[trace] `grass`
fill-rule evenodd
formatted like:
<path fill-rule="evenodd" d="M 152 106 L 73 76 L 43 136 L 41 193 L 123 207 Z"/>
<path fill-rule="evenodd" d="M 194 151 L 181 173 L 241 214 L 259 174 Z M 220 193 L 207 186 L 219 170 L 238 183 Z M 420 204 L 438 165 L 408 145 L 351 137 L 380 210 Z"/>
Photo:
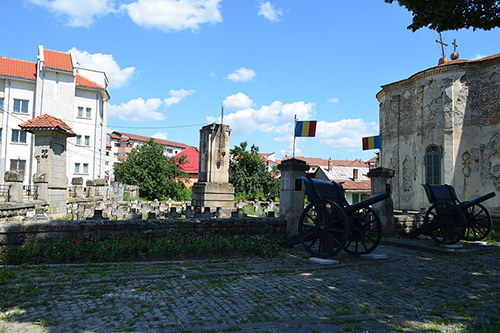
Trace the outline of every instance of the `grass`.
<path fill-rule="evenodd" d="M 282 252 L 277 240 L 268 236 L 223 236 L 208 232 L 204 233 L 180 234 L 154 238 L 143 234 L 120 238 L 115 238 L 103 240 L 90 238 L 48 241 L 40 241 L 28 238 L 20 238 L 17 245 L 5 246 L 0 246 L 0 265 L 44 264 L 63 263 L 81 263 L 150 260 L 204 259 L 209 258 L 252 256 L 265 257 L 269 258 L 279 256 Z M 0 283 L 10 278 L 3 272 L 0 276 Z M 60 280 L 71 280 L 71 276 L 61 276 Z"/>

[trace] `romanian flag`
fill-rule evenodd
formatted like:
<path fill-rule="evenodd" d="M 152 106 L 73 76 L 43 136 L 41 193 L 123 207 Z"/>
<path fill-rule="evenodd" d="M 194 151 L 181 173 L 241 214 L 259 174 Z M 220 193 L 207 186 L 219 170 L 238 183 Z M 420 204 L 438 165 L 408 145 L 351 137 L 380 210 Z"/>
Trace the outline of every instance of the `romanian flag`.
<path fill-rule="evenodd" d="M 295 137 L 315 137 L 316 127 L 316 125 L 317 121 L 297 121 L 295 127 Z"/>
<path fill-rule="evenodd" d="M 381 143 L 380 136 L 374 136 L 370 137 L 366 137 L 362 138 L 362 144 L 363 150 L 376 149 L 380 149 L 381 147 Z"/>

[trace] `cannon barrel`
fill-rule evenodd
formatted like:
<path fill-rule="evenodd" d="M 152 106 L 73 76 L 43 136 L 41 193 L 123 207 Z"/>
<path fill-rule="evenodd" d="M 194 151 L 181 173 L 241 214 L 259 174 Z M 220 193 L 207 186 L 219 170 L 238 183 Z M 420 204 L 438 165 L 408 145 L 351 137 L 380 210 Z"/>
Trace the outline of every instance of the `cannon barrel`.
<path fill-rule="evenodd" d="M 472 200 L 459 204 L 459 208 L 462 209 L 466 209 L 471 207 L 482 202 L 494 197 L 496 194 L 493 192 L 491 192 L 487 194 Z"/>
<path fill-rule="evenodd" d="M 379 194 L 362 201 L 352 205 L 346 208 L 346 214 L 349 215 L 360 209 L 365 208 L 371 205 L 386 199 L 390 197 L 390 193 L 389 192 L 386 192 Z"/>

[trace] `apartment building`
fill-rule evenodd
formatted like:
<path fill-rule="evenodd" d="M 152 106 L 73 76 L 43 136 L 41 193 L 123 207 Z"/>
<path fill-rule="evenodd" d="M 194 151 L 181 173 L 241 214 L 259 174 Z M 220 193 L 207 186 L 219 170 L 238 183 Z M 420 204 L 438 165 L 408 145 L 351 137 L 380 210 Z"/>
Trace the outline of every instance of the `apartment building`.
<path fill-rule="evenodd" d="M 19 125 L 44 113 L 63 120 L 78 135 L 67 140 L 67 159 L 66 174 L 69 182 L 74 177 L 81 177 L 85 180 L 104 177 L 107 111 L 109 97 L 108 88 L 108 80 L 104 72 L 79 67 L 73 54 L 45 49 L 40 45 L 36 62 L 0 57 L 0 175 L 9 170 L 17 170 L 25 172 L 25 184 L 31 184 L 33 174 L 37 173 L 37 161 L 34 155 L 34 144 L 33 135 L 20 129 Z M 3 183 L 3 175 L 0 179 Z"/>

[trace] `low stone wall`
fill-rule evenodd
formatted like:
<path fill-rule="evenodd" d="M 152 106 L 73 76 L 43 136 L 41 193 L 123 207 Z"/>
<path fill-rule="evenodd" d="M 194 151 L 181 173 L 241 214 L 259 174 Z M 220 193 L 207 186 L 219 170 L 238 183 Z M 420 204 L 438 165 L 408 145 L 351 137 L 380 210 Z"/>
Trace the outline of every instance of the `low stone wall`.
<path fill-rule="evenodd" d="M 409 214 L 394 214 L 394 219 L 395 233 L 400 233 L 407 234 L 413 230 L 419 227 L 423 224 L 424 216 L 420 214 L 415 213 Z"/>
<path fill-rule="evenodd" d="M 122 237 L 140 234 L 152 237 L 159 237 L 171 234 L 213 232 L 219 234 L 248 236 L 269 234 L 280 239 L 286 238 L 286 220 L 282 218 L 254 218 L 245 217 L 241 218 L 215 219 L 211 218 L 203 219 L 159 219 L 137 220 L 92 220 L 76 221 L 60 220 L 42 223 L 30 223 L 8 222 L 0 224 L 0 245 L 10 245 L 18 243 L 20 239 L 28 238 L 39 240 L 74 239 L 90 238 L 95 239 L 107 239 L 115 237 Z"/>

